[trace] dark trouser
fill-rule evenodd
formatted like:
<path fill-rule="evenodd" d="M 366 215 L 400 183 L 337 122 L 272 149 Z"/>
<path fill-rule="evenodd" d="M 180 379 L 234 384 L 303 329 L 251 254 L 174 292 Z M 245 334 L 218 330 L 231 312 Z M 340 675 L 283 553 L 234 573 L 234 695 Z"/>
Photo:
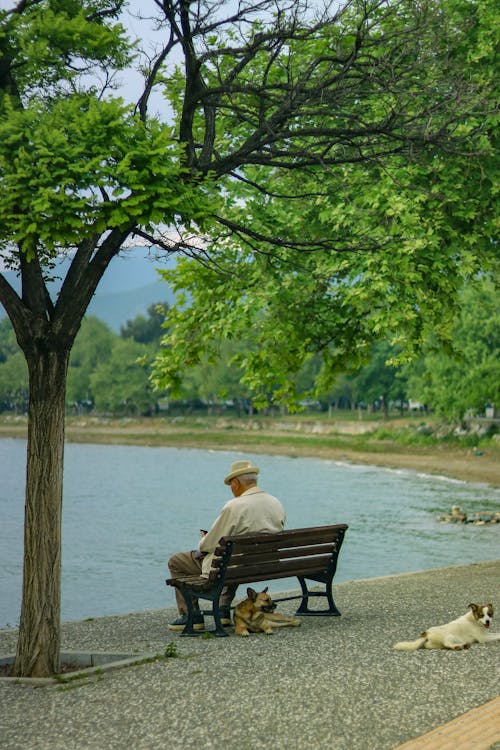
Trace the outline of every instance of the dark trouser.
<path fill-rule="evenodd" d="M 172 579 L 186 575 L 201 575 L 202 569 L 202 557 L 199 550 L 177 553 L 170 557 L 168 564 Z M 236 593 L 237 585 L 223 587 L 219 601 L 219 606 L 229 607 Z M 177 605 L 180 615 L 187 614 L 187 606 L 183 597 L 178 588 L 175 587 Z M 196 609 L 199 607 L 197 599 L 193 598 L 193 603 Z"/>

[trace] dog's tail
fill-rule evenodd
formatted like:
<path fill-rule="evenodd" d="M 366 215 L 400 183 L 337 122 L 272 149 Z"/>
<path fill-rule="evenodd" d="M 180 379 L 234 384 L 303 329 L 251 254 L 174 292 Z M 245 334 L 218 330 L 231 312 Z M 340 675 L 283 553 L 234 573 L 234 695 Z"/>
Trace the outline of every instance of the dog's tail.
<path fill-rule="evenodd" d="M 406 651 L 413 651 L 424 648 L 427 638 L 425 634 L 419 638 L 413 641 L 405 641 L 399 642 L 393 645 L 393 649 L 397 650 Z"/>

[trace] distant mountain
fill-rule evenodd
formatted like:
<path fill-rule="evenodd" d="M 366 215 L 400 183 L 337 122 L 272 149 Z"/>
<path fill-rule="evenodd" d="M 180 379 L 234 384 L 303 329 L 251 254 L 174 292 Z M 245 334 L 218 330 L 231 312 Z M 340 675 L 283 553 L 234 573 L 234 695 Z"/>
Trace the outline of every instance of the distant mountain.
<path fill-rule="evenodd" d="M 106 294 L 96 293 L 87 310 L 87 315 L 92 315 L 100 319 L 118 333 L 127 320 L 133 319 L 140 314 L 146 314 L 148 308 L 155 303 L 165 302 L 172 305 L 174 296 L 167 284 L 161 280 L 142 287 L 130 289 L 125 291 Z"/>
<path fill-rule="evenodd" d="M 87 311 L 87 315 L 94 315 L 111 327 L 117 334 L 126 321 L 146 313 L 151 304 L 162 302 L 173 303 L 174 295 L 167 283 L 161 280 L 157 272 L 161 268 L 172 267 L 174 261 L 153 261 L 147 255 L 147 247 L 133 247 L 125 250 L 111 261 L 110 265 L 99 285 Z M 56 295 L 69 265 L 69 259 L 64 259 L 54 270 L 54 280 L 47 285 L 52 296 Z M 14 271 L 2 271 L 8 282 L 19 292 L 20 288 L 20 281 Z M 4 308 L 0 303 L 0 318 L 5 316 Z"/>

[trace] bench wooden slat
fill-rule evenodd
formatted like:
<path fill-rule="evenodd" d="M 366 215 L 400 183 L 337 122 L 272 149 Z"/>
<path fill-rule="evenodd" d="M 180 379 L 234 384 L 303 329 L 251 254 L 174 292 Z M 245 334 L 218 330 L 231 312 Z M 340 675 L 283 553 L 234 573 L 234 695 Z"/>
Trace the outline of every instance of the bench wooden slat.
<path fill-rule="evenodd" d="M 331 559 L 331 555 L 324 555 L 313 558 L 308 558 L 297 560 L 290 560 L 275 562 L 271 561 L 255 565 L 235 566 L 229 565 L 226 571 L 225 581 L 233 583 L 237 581 L 245 581 L 249 582 L 271 578 L 278 578 L 289 577 L 297 575 L 305 575 L 309 572 L 320 572 L 326 570 Z"/>
<path fill-rule="evenodd" d="M 287 530 L 273 534 L 256 534 L 243 535 L 232 537 L 230 536 L 221 538 L 219 543 L 220 547 L 224 548 L 227 542 L 231 541 L 238 551 L 246 551 L 250 547 L 254 545 L 260 545 L 272 543 L 278 543 L 280 548 L 285 548 L 288 544 L 289 546 L 326 543 L 336 540 L 346 531 L 348 525 L 342 524 L 330 526 Z"/>
<path fill-rule="evenodd" d="M 289 556 L 307 554 L 307 550 L 326 550 L 331 552 L 339 542 L 338 536 L 336 539 L 314 544 L 306 542 L 292 546 L 288 544 L 284 545 L 276 542 L 272 542 L 264 541 L 260 544 L 255 544 L 244 546 L 234 543 L 232 547 L 232 558 L 235 559 L 239 557 L 247 557 L 253 554 L 266 555 L 279 554 L 282 556 Z M 219 546 L 214 553 L 219 556 L 223 555 L 226 549 L 226 546 Z"/>
<path fill-rule="evenodd" d="M 324 545 L 302 547 L 297 547 L 292 550 L 288 549 L 284 550 L 274 548 L 262 550 L 258 549 L 247 554 L 240 554 L 233 552 L 231 556 L 231 566 L 237 565 L 241 564 L 247 566 L 270 563 L 274 564 L 288 560 L 299 560 L 308 557 L 316 557 L 319 555 L 327 555 L 330 557 L 336 546 L 332 544 Z M 216 568 L 222 564 L 222 558 L 214 558 L 212 565 Z"/>
<path fill-rule="evenodd" d="M 203 591 L 213 587 L 213 582 L 211 578 L 199 576 L 182 576 L 175 579 L 167 579 L 166 584 L 178 587 L 182 585 L 188 586 L 196 591 Z"/>

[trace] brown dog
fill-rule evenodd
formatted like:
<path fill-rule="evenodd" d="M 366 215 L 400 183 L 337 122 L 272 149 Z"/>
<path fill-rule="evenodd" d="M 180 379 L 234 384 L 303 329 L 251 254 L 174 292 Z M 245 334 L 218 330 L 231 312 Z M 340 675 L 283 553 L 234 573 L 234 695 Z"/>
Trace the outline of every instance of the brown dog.
<path fill-rule="evenodd" d="M 267 593 L 267 586 L 262 592 L 258 593 L 253 589 L 249 587 L 247 590 L 247 598 L 236 606 L 234 612 L 235 634 L 243 636 L 248 636 L 250 632 L 263 632 L 267 634 L 273 634 L 273 628 L 282 627 L 293 627 L 300 626 L 301 622 L 299 619 L 290 617 L 274 612 L 276 605 Z"/>

